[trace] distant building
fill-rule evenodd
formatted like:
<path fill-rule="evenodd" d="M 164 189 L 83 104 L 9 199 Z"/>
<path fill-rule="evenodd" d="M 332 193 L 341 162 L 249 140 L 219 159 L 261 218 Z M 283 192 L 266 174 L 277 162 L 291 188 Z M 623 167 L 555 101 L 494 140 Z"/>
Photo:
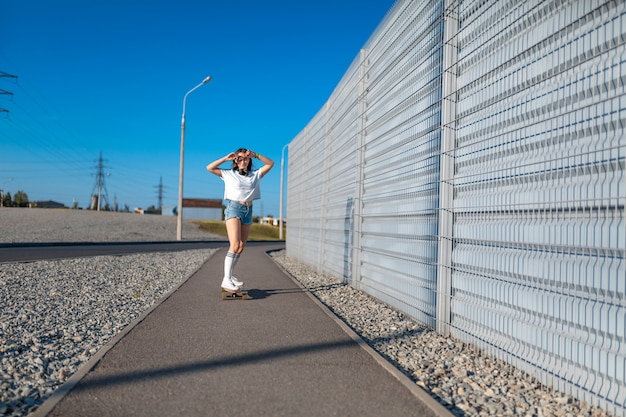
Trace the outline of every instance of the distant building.
<path fill-rule="evenodd" d="M 266 225 L 279 226 L 280 224 L 280 218 L 268 217 L 261 217 L 263 218 L 259 218 L 259 224 Z M 286 220 L 287 219 L 283 218 L 283 225 L 286 225 Z"/>
<path fill-rule="evenodd" d="M 29 207 L 34 208 L 67 208 L 64 204 L 49 200 L 47 201 L 39 201 L 29 202 Z"/>
<path fill-rule="evenodd" d="M 222 199 L 209 199 L 183 198 L 183 218 L 186 219 L 211 220 L 222 220 L 223 218 Z M 177 215 L 177 208 L 170 206 L 162 206 L 162 215 L 166 216 Z"/>

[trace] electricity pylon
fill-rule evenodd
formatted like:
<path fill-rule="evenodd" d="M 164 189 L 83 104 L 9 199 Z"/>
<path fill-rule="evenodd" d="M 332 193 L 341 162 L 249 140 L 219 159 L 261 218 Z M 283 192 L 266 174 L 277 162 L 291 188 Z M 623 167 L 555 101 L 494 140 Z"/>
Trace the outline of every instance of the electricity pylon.
<path fill-rule="evenodd" d="M 105 161 L 102 156 L 102 152 L 100 152 L 100 155 L 97 161 L 99 163 L 96 167 L 97 170 L 95 183 L 91 193 L 91 199 L 92 203 L 91 206 L 92 210 L 96 205 L 99 212 L 101 208 L 101 199 L 104 198 L 105 202 L 105 207 L 109 207 L 108 194 L 105 183 L 105 177 L 111 174 L 105 174 L 104 171 L 105 167 L 104 162 Z M 97 190 L 97 194 L 95 194 L 96 188 Z"/>

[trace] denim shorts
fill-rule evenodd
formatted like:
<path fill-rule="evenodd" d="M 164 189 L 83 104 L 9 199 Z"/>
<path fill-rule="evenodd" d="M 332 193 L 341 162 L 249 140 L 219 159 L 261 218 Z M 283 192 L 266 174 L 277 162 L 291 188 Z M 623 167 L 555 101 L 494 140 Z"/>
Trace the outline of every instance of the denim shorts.
<path fill-rule="evenodd" d="M 236 201 L 229 200 L 225 210 L 225 220 L 232 218 L 239 218 L 244 225 L 252 224 L 252 206 L 247 206 Z"/>

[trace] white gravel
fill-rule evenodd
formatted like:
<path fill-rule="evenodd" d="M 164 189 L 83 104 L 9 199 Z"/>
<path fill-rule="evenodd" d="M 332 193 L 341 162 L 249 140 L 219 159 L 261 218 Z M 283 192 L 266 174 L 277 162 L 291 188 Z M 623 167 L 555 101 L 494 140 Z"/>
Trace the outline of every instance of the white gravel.
<path fill-rule="evenodd" d="M 131 322 L 190 276 L 207 261 L 216 250 L 190 250 L 177 252 L 105 256 L 29 262 L 0 263 L 0 416 L 25 416 L 33 411 L 101 348 Z M 147 242 L 176 241 L 176 218 L 138 214 L 68 210 L 0 208 L 0 245 L 13 243 L 108 242 L 136 241 Z M 225 239 L 202 231 L 191 221 L 184 221 L 183 226 L 183 240 Z"/>
<path fill-rule="evenodd" d="M 197 270 L 212 254 L 212 250 L 192 250 L 178 252 L 94 257 L 20 263 L 5 263 L 0 266 L 0 378 L 0 415 L 23 416 L 34 410 L 94 354 L 137 317 Z"/>
<path fill-rule="evenodd" d="M 86 242 L 175 241 L 177 229 L 177 218 L 172 216 L 146 215 L 127 213 L 81 210 L 56 209 L 0 208 L 0 243 Z M 183 240 L 198 240 L 225 239 L 200 230 L 192 220 L 184 220 L 182 230 Z"/>
<path fill-rule="evenodd" d="M 33 411 L 97 351 L 135 318 L 197 270 L 213 254 L 212 250 L 191 250 L 181 252 L 110 256 L 0 264 L 0 416 L 24 416 Z M 316 273 L 313 268 L 289 258 L 283 250 L 272 254 L 274 260 L 341 318 L 371 346 L 458 416 L 549 416 L 564 417 L 583 416 L 604 417 L 610 414 L 545 387 L 529 376 L 494 358 L 484 355 L 459 341 L 441 336 L 377 300 L 342 283 L 334 277 Z M 0 243 L 31 242 L 175 241 L 176 218 L 75 210 L 13 209 L 2 208 L 0 212 Z M 184 222 L 183 240 L 204 240 L 218 238 L 199 230 L 192 222 Z"/>

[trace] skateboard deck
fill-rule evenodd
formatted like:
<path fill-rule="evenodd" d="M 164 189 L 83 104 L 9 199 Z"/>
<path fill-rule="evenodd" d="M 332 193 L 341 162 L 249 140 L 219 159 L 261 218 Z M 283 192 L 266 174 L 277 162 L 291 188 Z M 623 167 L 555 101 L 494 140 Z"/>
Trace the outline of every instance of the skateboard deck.
<path fill-rule="evenodd" d="M 222 300 L 233 299 L 239 299 L 246 300 L 250 298 L 248 294 L 248 291 L 245 290 L 231 291 L 221 288 L 221 296 Z"/>

